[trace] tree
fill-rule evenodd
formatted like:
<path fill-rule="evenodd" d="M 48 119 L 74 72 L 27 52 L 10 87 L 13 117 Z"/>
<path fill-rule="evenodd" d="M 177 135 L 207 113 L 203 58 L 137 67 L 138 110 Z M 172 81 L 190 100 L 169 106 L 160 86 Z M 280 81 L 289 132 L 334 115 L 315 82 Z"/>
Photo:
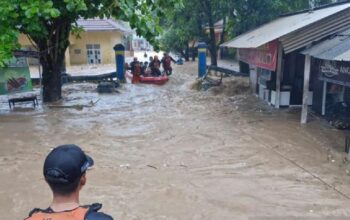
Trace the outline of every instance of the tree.
<path fill-rule="evenodd" d="M 187 61 L 189 60 L 188 47 L 189 39 L 187 34 L 180 34 L 176 32 L 181 29 L 170 28 L 165 32 L 160 40 L 160 46 L 162 50 L 167 51 L 172 51 L 176 53 L 181 55 Z"/>
<path fill-rule="evenodd" d="M 64 58 L 65 52 L 69 44 L 69 36 L 72 31 L 80 29 L 76 26 L 76 22 L 79 18 L 112 17 L 130 22 L 131 27 L 136 28 L 137 34 L 141 35 L 148 39 L 151 43 L 155 43 L 155 37 L 159 34 L 161 30 L 159 26 L 159 17 L 165 14 L 167 9 L 181 7 L 181 0 L 94 0 L 33 0 L 29 1 L 25 0 L 2 0 L 0 3 L 0 64 L 4 64 L 5 60 L 11 57 L 11 52 L 15 49 L 19 47 L 17 40 L 19 33 L 26 34 L 29 38 L 36 46 L 40 54 L 40 62 L 43 68 L 43 98 L 44 102 L 58 101 L 61 97 L 61 69 L 64 64 Z"/>
<path fill-rule="evenodd" d="M 230 37 L 234 37 L 268 22 L 282 14 L 289 13 L 310 8 L 310 1 L 316 6 L 335 2 L 332 0 L 248 0 L 185 0 L 184 7 L 168 16 L 164 25 L 168 31 L 161 37 L 162 41 L 163 49 L 168 50 L 172 50 L 179 53 L 184 53 L 188 48 L 189 42 L 193 40 L 206 41 L 211 57 L 211 65 L 217 65 L 217 53 L 219 46 L 224 40 L 225 33 L 228 32 Z M 223 19 L 223 32 L 218 43 L 215 35 L 215 30 L 214 23 Z"/>
<path fill-rule="evenodd" d="M 200 16 L 200 20 L 202 24 L 202 30 L 208 29 L 208 33 L 205 32 L 202 38 L 208 45 L 208 49 L 210 53 L 211 65 L 217 66 L 217 62 L 219 45 L 224 39 L 223 36 L 225 35 L 226 23 L 226 18 L 229 14 L 233 4 L 233 0 L 198 0 L 199 4 L 198 10 L 201 12 L 197 14 Z M 222 19 L 223 21 L 223 29 L 222 38 L 217 42 L 214 24 L 218 21 Z"/>
<path fill-rule="evenodd" d="M 199 20 L 199 16 L 195 14 L 199 11 L 194 9 L 198 7 L 198 2 L 194 1 L 184 1 L 184 7 L 176 9 L 169 13 L 165 19 L 163 19 L 163 28 L 166 30 L 163 34 L 160 39 L 160 45 L 162 50 L 167 51 L 172 51 L 179 54 L 184 57 L 188 61 L 189 59 L 189 50 L 194 50 L 193 45 L 190 47 L 189 45 L 196 40 L 202 38 L 203 34 L 202 28 L 202 24 Z"/>
<path fill-rule="evenodd" d="M 199 1 L 203 11 L 204 11 L 203 15 L 205 15 L 204 19 L 208 21 L 207 22 L 209 29 L 209 36 L 207 41 L 208 45 L 208 49 L 210 53 L 211 57 L 211 65 L 217 66 L 217 44 L 216 40 L 214 22 L 215 24 L 214 12 L 215 8 L 213 8 L 219 4 L 211 4 L 216 1 L 208 0 L 201 0 Z"/>
<path fill-rule="evenodd" d="M 230 25 L 231 38 L 245 32 L 270 21 L 278 17 L 279 15 L 308 9 L 310 8 L 310 3 L 312 3 L 316 6 L 332 3 L 332 0 L 263 0 L 265 1 L 257 0 L 234 0 L 234 9 L 230 15 Z"/>
<path fill-rule="evenodd" d="M 163 48 L 168 50 L 170 49 L 176 52 L 183 54 L 187 57 L 185 51 L 189 50 L 189 43 L 195 41 L 203 41 L 207 43 L 211 58 L 211 65 L 217 65 L 217 58 L 218 42 L 216 41 L 214 23 L 223 18 L 225 22 L 229 11 L 229 1 L 221 0 L 196 0 L 190 1 L 184 1 L 184 7 L 168 16 L 164 25 L 169 30 L 162 36 Z M 205 31 L 208 30 L 208 33 Z"/>

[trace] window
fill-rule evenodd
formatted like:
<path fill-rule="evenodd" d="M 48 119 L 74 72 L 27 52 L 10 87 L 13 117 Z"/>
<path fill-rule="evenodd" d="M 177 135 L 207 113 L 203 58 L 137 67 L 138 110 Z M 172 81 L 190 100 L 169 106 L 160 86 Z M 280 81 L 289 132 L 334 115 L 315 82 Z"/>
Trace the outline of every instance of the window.
<path fill-rule="evenodd" d="M 87 51 L 87 60 L 88 64 L 101 64 L 102 59 L 101 58 L 100 44 L 88 44 L 86 45 Z"/>

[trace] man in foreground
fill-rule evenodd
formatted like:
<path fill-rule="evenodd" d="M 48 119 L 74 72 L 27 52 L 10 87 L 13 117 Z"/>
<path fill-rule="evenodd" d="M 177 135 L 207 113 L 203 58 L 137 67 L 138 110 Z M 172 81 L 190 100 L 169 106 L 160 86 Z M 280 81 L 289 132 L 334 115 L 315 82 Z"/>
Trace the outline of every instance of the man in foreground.
<path fill-rule="evenodd" d="M 34 209 L 26 220 L 114 220 L 110 216 L 98 211 L 103 206 L 100 204 L 94 204 L 86 206 L 81 206 L 79 203 L 79 197 L 80 191 L 86 183 L 86 172 L 89 167 L 93 166 L 94 163 L 91 157 L 87 156 L 77 145 L 63 145 L 57 147 L 50 152 L 45 161 L 43 171 L 45 179 L 53 193 L 53 200 L 49 208 L 43 210 L 41 209 Z"/>

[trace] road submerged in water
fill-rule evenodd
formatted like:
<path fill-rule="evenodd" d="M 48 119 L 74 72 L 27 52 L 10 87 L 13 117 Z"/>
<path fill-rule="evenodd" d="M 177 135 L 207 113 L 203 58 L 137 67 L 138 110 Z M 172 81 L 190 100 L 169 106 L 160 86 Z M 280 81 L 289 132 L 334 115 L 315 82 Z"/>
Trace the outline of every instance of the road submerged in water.
<path fill-rule="evenodd" d="M 171 220 L 198 219 L 245 219 L 262 216 L 267 217 L 318 217 L 331 216 L 350 217 L 350 190 L 349 163 L 340 152 L 344 141 L 343 133 L 330 128 L 322 121 L 315 119 L 306 126 L 299 126 L 299 112 L 292 109 L 276 111 L 247 93 L 233 88 L 247 83 L 247 79 L 225 79 L 225 86 L 200 93 L 192 89 L 196 74 L 196 63 L 191 63 L 177 66 L 168 84 L 161 86 L 124 84 L 119 94 L 99 95 L 96 91 L 96 84 L 83 83 L 65 85 L 62 105 L 86 104 L 99 100 L 94 106 L 81 109 L 52 109 L 45 107 L 32 111 L 26 109 L 9 112 L 5 102 L 1 102 L 0 113 L 0 210 L 3 219 L 23 219 L 33 207 L 45 208 L 50 203 L 51 194 L 42 177 L 42 167 L 44 158 L 53 147 L 60 144 L 73 143 L 79 145 L 95 159 L 95 167 L 88 172 L 88 182 L 82 193 L 81 203 L 87 204 L 98 202 L 103 203 L 103 211 L 109 213 L 116 219 L 167 219 Z"/>

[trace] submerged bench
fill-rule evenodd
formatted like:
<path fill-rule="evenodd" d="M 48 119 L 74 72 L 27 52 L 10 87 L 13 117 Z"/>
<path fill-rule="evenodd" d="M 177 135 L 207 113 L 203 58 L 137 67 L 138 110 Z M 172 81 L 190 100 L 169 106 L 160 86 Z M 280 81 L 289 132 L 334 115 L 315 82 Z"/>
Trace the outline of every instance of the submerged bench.
<path fill-rule="evenodd" d="M 39 105 L 38 103 L 37 96 L 35 95 L 31 96 L 29 96 L 16 98 L 12 98 L 8 100 L 8 102 L 10 109 L 13 107 L 15 107 L 15 103 L 28 102 L 33 102 L 34 108 Z"/>
<path fill-rule="evenodd" d="M 249 74 L 245 74 L 245 73 L 238 72 L 232 69 L 229 69 L 217 66 L 209 65 L 207 67 L 207 72 L 214 71 L 220 72 L 221 73 L 226 75 L 224 76 L 236 76 L 249 77 Z"/>

